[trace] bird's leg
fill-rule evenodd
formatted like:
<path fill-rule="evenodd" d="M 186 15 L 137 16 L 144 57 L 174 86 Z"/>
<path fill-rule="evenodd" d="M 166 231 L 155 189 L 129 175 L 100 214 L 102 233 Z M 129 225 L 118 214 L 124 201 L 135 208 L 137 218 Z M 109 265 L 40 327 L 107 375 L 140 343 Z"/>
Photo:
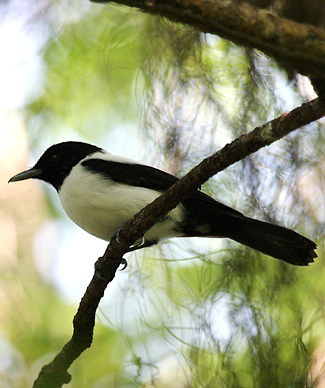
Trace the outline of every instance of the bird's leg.
<path fill-rule="evenodd" d="M 95 271 L 95 276 L 101 280 L 106 280 L 104 276 L 102 276 L 102 272 L 100 264 L 100 259 L 102 259 L 102 257 L 99 257 L 97 261 L 96 261 L 94 265 Z"/>
<path fill-rule="evenodd" d="M 142 248 L 149 247 L 157 243 L 157 241 L 146 241 L 143 237 L 140 243 L 132 246 L 128 249 L 126 253 L 132 252 Z M 121 265 L 123 265 L 123 268 L 120 270 L 122 271 L 126 269 L 128 265 L 126 259 L 122 258 L 121 261 Z"/>
<path fill-rule="evenodd" d="M 100 262 L 101 256 L 95 263 L 94 265 L 95 269 L 95 276 L 102 280 L 106 280 L 106 279 L 102 274 L 101 264 Z M 128 265 L 127 261 L 122 257 L 120 263 L 120 265 L 123 265 L 123 269 L 122 267 L 121 271 L 126 269 Z"/>
<path fill-rule="evenodd" d="M 155 240 L 145 240 L 143 237 L 141 241 L 139 244 L 137 244 L 132 246 L 127 250 L 128 254 L 130 252 L 136 251 L 136 250 L 144 248 L 149 247 L 156 244 L 158 242 Z"/>
<path fill-rule="evenodd" d="M 121 225 L 115 233 L 114 236 L 119 243 L 121 242 L 120 233 L 121 230 L 125 224 L 126 223 L 122 223 Z"/>
<path fill-rule="evenodd" d="M 151 246 L 157 243 L 157 241 L 155 240 L 147 241 L 143 236 L 140 242 L 137 242 L 127 250 L 127 253 L 135 251 L 139 249 L 140 249 Z M 125 224 L 124 222 L 118 229 L 114 236 L 118 242 L 121 242 L 120 236 L 120 232 L 123 227 Z M 127 264 L 125 259 L 123 257 L 121 264 L 125 265 L 124 266 L 123 270 L 126 268 Z"/>

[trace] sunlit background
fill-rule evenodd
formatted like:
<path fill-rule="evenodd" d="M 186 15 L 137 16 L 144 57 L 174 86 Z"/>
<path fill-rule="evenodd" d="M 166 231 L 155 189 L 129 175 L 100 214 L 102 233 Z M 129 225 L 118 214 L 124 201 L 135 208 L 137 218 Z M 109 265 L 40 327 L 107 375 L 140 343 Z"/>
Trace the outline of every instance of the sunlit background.
<path fill-rule="evenodd" d="M 0 387 L 30 387 L 42 365 L 51 360 L 71 336 L 73 315 L 92 275 L 94 262 L 105 251 L 106 243 L 83 232 L 64 215 L 54 189 L 36 181 L 26 181 L 7 185 L 10 177 L 34 164 L 47 147 L 60 141 L 79 140 L 96 144 L 115 154 L 129 157 L 181 176 L 198 162 L 236 137 L 316 96 L 304 77 L 294 78 L 260 53 L 246 50 L 214 36 L 201 34 L 189 28 L 140 13 L 126 7 L 92 4 L 86 1 L 16 1 L 0 2 L 0 260 Z M 189 387 L 249 387 L 253 386 L 284 387 L 324 386 L 325 328 L 325 267 L 324 240 L 325 209 L 324 186 L 324 121 L 305 127 L 226 170 L 204 185 L 203 191 L 248 215 L 290 227 L 318 242 L 318 260 L 307 268 L 295 268 L 226 240 L 178 239 L 127 256 L 128 269 L 119 272 L 107 290 L 98 312 L 93 345 L 71 367 L 72 387 Z"/>

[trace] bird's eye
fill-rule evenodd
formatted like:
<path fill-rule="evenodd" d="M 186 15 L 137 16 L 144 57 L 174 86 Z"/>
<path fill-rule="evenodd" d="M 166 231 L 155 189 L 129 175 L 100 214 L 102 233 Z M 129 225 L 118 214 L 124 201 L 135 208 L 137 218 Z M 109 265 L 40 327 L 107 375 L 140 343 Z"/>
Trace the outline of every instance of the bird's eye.
<path fill-rule="evenodd" d="M 55 167 L 57 166 L 59 162 L 59 159 L 58 155 L 53 155 L 50 160 L 49 163 L 51 167 Z"/>

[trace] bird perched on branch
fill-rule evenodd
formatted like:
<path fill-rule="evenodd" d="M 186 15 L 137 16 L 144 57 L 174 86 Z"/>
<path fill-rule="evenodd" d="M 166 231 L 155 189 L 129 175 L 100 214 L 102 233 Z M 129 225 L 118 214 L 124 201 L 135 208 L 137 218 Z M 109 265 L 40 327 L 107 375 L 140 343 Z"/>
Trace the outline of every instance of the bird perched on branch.
<path fill-rule="evenodd" d="M 113 155 L 98 147 L 87 143 L 69 141 L 50 146 L 33 167 L 12 177 L 9 182 L 19 181 L 31 178 L 39 179 L 49 183 L 57 190 L 62 206 L 68 216 L 80 227 L 98 238 L 109 241 L 124 223 L 178 180 L 175 176 L 149 166 L 141 164 L 129 159 Z M 222 237 L 229 238 L 263 253 L 291 264 L 303 266 L 308 265 L 317 256 L 315 252 L 316 244 L 312 241 L 289 229 L 247 217 L 235 210 L 216 201 L 209 196 L 199 191 L 195 191 L 145 233 L 142 246 L 132 246 L 129 251 L 150 246 L 164 239 L 174 237 Z"/>

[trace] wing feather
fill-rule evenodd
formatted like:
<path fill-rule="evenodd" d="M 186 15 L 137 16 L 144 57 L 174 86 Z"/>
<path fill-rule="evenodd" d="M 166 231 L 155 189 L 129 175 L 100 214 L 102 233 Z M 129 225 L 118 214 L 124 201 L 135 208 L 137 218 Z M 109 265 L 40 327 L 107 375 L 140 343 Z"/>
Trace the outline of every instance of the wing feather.
<path fill-rule="evenodd" d="M 91 171 L 99 174 L 116 182 L 132 186 L 137 186 L 163 192 L 179 180 L 177 177 L 158 169 L 147 165 L 120 162 L 95 158 L 91 158 L 81 162 L 82 166 Z M 197 190 L 184 200 L 182 202 L 185 207 L 191 212 L 198 214 L 203 211 L 203 213 L 211 211 L 214 213 L 219 211 L 223 214 L 230 214 L 242 217 L 241 213 L 225 205 L 216 201 L 209 196 Z"/>

